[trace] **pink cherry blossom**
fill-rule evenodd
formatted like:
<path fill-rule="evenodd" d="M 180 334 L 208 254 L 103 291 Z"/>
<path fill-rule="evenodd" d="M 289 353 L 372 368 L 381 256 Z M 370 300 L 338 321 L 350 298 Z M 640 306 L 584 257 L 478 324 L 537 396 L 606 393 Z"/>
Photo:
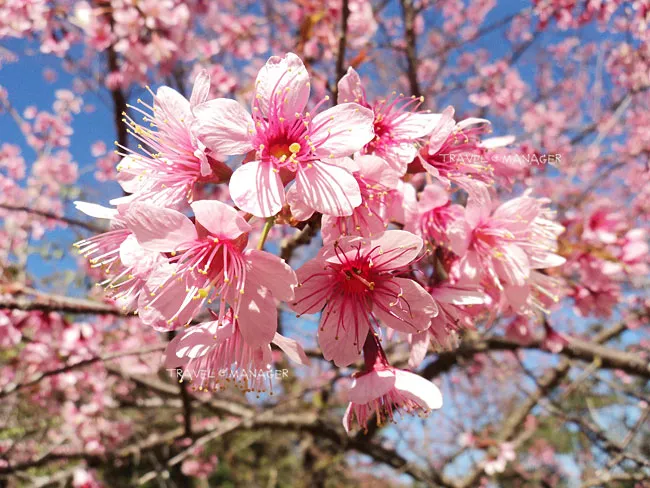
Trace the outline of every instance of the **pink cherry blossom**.
<path fill-rule="evenodd" d="M 194 108 L 196 132 L 205 145 L 217 154 L 225 156 L 253 152 L 251 159 L 240 166 L 231 177 L 229 188 L 234 202 L 241 209 L 259 217 L 269 217 L 278 213 L 286 201 L 284 186 L 293 180 L 297 198 L 308 207 L 321 213 L 339 216 L 349 215 L 361 202 L 358 184 L 349 170 L 327 162 L 327 159 L 345 157 L 361 149 L 373 136 L 371 111 L 354 103 L 343 103 L 315 115 L 306 111 L 310 88 L 309 76 L 300 58 L 289 52 L 284 58 L 272 56 L 259 73 L 256 81 L 252 117 L 236 100 L 218 99 L 201 104 Z"/>
<path fill-rule="evenodd" d="M 118 181 L 124 190 L 132 195 L 125 199 L 132 201 L 147 201 L 163 206 L 182 207 L 193 200 L 193 193 L 197 184 L 203 182 L 218 182 L 227 180 L 232 171 L 208 151 L 196 137 L 191 127 L 194 120 L 192 111 L 195 107 L 208 99 L 210 82 L 207 74 L 203 72 L 198 75 L 189 101 L 173 89 L 165 86 L 159 88 L 154 96 L 153 108 L 141 102 L 151 113 L 134 108 L 143 115 L 144 122 L 157 130 L 136 123 L 130 116 L 125 115 L 132 135 L 141 142 L 142 154 L 127 150 L 118 166 Z M 114 202 L 124 201 L 124 197 Z"/>
<path fill-rule="evenodd" d="M 233 208 L 221 202 L 201 200 L 190 204 L 195 216 L 195 223 L 180 212 L 143 203 L 133 203 L 125 216 L 126 223 L 144 249 L 164 253 L 168 256 L 168 264 L 152 271 L 146 285 L 147 293 L 140 296 L 138 313 L 144 322 L 167 331 L 189 323 L 202 307 L 218 298 L 219 308 L 218 322 L 222 322 L 227 313 L 226 304 L 232 308 L 246 342 L 253 346 L 270 343 L 277 326 L 277 312 L 275 299 L 293 300 L 296 278 L 293 270 L 278 257 L 262 251 L 245 249 L 251 227 Z"/>
<path fill-rule="evenodd" d="M 432 297 L 417 283 L 411 279 L 398 277 L 418 256 L 423 246 L 422 239 L 405 231 L 390 230 L 375 238 L 344 237 L 324 247 L 316 258 L 305 264 L 297 271 L 299 286 L 296 290 L 296 300 L 290 305 L 298 314 L 315 313 L 323 309 L 318 335 L 320 345 L 325 358 L 334 361 L 339 367 L 349 365 L 357 359 L 368 332 L 376 331 L 379 320 L 392 329 L 408 333 L 417 333 L 428 328 L 430 318 L 438 313 Z"/>
<path fill-rule="evenodd" d="M 349 68 L 347 74 L 338 82 L 338 93 L 339 103 L 346 102 L 354 102 L 372 109 L 374 116 L 374 138 L 364 148 L 365 153 L 374 154 L 386 160 L 390 167 L 401 176 L 406 172 L 407 166 L 417 154 L 420 146 L 420 139 L 430 134 L 440 119 L 440 114 L 434 114 L 423 112 L 417 112 L 417 108 L 423 103 L 424 98 L 397 96 L 390 101 L 386 99 L 380 99 L 371 104 L 367 101 L 364 89 L 359 76 L 353 68 Z"/>
<path fill-rule="evenodd" d="M 348 393 L 349 404 L 343 418 L 343 425 L 347 433 L 356 427 L 367 430 L 367 425 L 373 414 L 377 416 L 376 422 L 381 425 L 388 421 L 393 421 L 395 414 L 400 413 L 427 415 L 431 410 L 442 408 L 442 396 L 436 385 L 418 375 L 402 370 L 391 367 L 388 363 L 384 352 L 374 334 L 369 334 L 364 347 L 364 353 L 366 364 L 366 370 L 356 374 Z"/>

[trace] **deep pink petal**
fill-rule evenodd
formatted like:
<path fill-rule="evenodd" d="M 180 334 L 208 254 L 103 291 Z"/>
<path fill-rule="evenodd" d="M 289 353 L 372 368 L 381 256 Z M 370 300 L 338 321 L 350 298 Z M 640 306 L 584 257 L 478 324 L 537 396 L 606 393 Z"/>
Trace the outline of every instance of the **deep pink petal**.
<path fill-rule="evenodd" d="M 298 282 L 298 286 L 295 290 L 295 299 L 289 306 L 298 314 L 310 314 L 318 312 L 323 309 L 329 296 L 329 291 L 332 285 L 332 277 L 326 269 L 326 262 L 318 258 L 314 258 L 306 263 L 296 271 Z"/>
<path fill-rule="evenodd" d="M 387 326 L 397 331 L 414 334 L 426 330 L 430 325 L 430 319 L 438 314 L 438 308 L 430 294 L 413 280 L 402 278 L 391 278 L 391 287 L 384 283 L 376 286 L 373 295 L 373 314 Z M 393 296 L 389 296 L 385 292 L 395 290 L 396 286 L 402 290 L 399 300 Z"/>

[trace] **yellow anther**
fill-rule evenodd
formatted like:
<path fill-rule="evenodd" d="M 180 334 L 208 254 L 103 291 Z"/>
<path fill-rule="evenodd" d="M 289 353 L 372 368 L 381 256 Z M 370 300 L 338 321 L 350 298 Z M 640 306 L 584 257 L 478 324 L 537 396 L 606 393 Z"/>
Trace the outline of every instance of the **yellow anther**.
<path fill-rule="evenodd" d="M 289 149 L 291 153 L 295 154 L 299 152 L 301 148 L 300 144 L 296 142 L 293 143 L 289 145 Z"/>

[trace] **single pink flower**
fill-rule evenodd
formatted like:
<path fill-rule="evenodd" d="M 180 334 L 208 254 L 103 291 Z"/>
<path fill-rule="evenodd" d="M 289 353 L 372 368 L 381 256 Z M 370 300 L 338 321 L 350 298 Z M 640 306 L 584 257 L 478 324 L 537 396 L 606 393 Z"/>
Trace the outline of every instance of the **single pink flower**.
<path fill-rule="evenodd" d="M 367 100 L 359 75 L 352 67 L 348 71 L 338 83 L 338 102 L 355 102 L 373 110 L 374 118 L 374 138 L 364 147 L 364 154 L 374 154 L 386 160 L 390 167 L 401 176 L 406 172 L 408 164 L 413 160 L 421 146 L 420 139 L 430 134 L 440 119 L 440 114 L 434 114 L 416 111 L 423 102 L 424 98 L 397 96 L 391 101 L 380 99 L 371 104 Z"/>
<path fill-rule="evenodd" d="M 204 182 L 216 183 L 226 181 L 232 172 L 227 166 L 210 153 L 198 139 L 191 128 L 194 118 L 192 111 L 196 106 L 208 99 L 210 82 L 207 72 L 202 72 L 196 78 L 191 96 L 189 101 L 174 89 L 164 86 L 159 88 L 154 96 L 153 108 L 141 102 L 151 113 L 132 107 L 144 116 L 143 120 L 147 125 L 140 125 L 125 114 L 126 121 L 130 128 L 129 133 L 143 144 L 139 146 L 144 155 L 123 147 L 126 152 L 117 167 L 118 173 L 117 180 L 124 190 L 132 195 L 115 199 L 112 203 L 137 200 L 177 208 L 183 207 L 193 200 L 193 192 L 197 183 Z"/>
<path fill-rule="evenodd" d="M 283 58 L 272 56 L 257 76 L 251 116 L 238 102 L 228 99 L 217 99 L 198 105 L 194 110 L 197 134 L 207 147 L 224 156 L 252 153 L 251 160 L 241 165 L 231 177 L 229 188 L 232 199 L 239 208 L 258 217 L 269 217 L 278 213 L 286 202 L 284 186 L 295 179 L 294 190 L 298 199 L 314 211 L 337 216 L 349 215 L 361 202 L 358 184 L 349 170 L 328 162 L 328 159 L 346 157 L 359 150 L 373 137 L 372 112 L 356 103 L 340 104 L 315 115 L 305 111 L 310 93 L 309 75 L 300 58 L 291 52 Z"/>
<path fill-rule="evenodd" d="M 313 313 L 323 310 L 318 335 L 320 346 L 326 359 L 333 360 L 337 366 L 347 366 L 359 357 L 363 342 L 370 331 L 374 331 L 381 320 L 389 328 L 408 333 L 416 333 L 429 327 L 430 318 L 437 314 L 437 307 L 430 294 L 413 280 L 396 276 L 401 272 L 408 270 L 409 265 L 417 258 L 423 246 L 422 239 L 405 231 L 391 230 L 374 239 L 355 237 L 344 237 L 324 247 L 315 258 L 303 265 L 297 272 L 300 284 L 296 291 L 296 300 L 290 305 L 298 314 Z"/>
<path fill-rule="evenodd" d="M 453 249 L 461 257 L 460 266 L 461 273 L 470 280 L 485 278 L 485 283 L 503 292 L 508 301 L 516 310 L 526 305 L 530 295 L 531 271 L 558 266 L 564 263 L 565 259 L 557 254 L 557 237 L 563 232 L 564 228 L 552 220 L 552 213 L 546 206 L 549 200 L 532 198 L 526 195 L 505 202 L 492 212 L 490 199 L 486 191 L 477 193 L 482 194 L 483 198 L 470 198 L 465 212 L 467 229 L 460 233 L 467 236 L 467 241 Z M 458 226 L 464 226 L 463 222 L 458 222 Z"/>
<path fill-rule="evenodd" d="M 391 367 L 388 362 L 375 334 L 369 334 L 364 347 L 365 370 L 355 375 L 348 394 L 349 404 L 343 418 L 343 425 L 347 433 L 353 430 L 355 425 L 367 431 L 367 424 L 373 414 L 377 416 L 376 420 L 379 426 L 388 421 L 393 421 L 395 413 L 402 413 L 427 415 L 432 410 L 441 408 L 443 403 L 441 392 L 435 384 L 416 374 Z"/>
<path fill-rule="evenodd" d="M 195 223 L 180 212 L 143 203 L 133 203 L 124 217 L 143 249 L 167 254 L 169 263 L 156 269 L 150 276 L 146 286 L 149 293 L 141 295 L 138 308 L 140 316 L 144 322 L 165 330 L 169 330 L 190 322 L 203 305 L 211 303 L 218 298 L 220 306 L 218 322 L 223 321 L 226 314 L 226 305 L 230 306 L 239 322 L 244 339 L 252 346 L 270 343 L 277 328 L 277 312 L 275 299 L 293 300 L 296 280 L 294 271 L 278 257 L 262 251 L 245 249 L 251 227 L 232 207 L 217 201 L 202 200 L 191 203 L 195 218 Z"/>

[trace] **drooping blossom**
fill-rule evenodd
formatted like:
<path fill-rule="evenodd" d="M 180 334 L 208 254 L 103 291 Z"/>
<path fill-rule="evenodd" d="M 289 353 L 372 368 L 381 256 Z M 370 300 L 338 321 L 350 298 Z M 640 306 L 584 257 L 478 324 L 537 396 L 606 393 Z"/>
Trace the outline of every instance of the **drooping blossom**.
<path fill-rule="evenodd" d="M 216 391 L 224 388 L 229 384 L 237 385 L 244 392 L 263 392 L 272 389 L 274 376 L 271 372 L 272 358 L 270 343 L 275 344 L 286 353 L 289 358 L 299 364 L 309 364 L 309 360 L 300 345 L 295 341 L 276 333 L 269 343 L 251 346 L 244 340 L 238 320 L 233 319 L 233 313 L 231 308 L 220 321 L 218 314 L 210 310 L 214 320 L 191 327 L 175 337 L 168 345 L 166 355 L 166 368 L 182 368 L 181 382 L 187 377 L 199 391 Z M 272 318 L 260 318 L 265 321 Z"/>
<path fill-rule="evenodd" d="M 400 176 L 405 173 L 408 165 L 414 158 L 422 145 L 420 140 L 431 133 L 440 119 L 440 114 L 434 114 L 417 110 L 425 98 L 395 96 L 392 100 L 380 99 L 371 104 L 367 99 L 359 75 L 353 68 L 349 68 L 347 72 L 338 83 L 338 102 L 355 102 L 373 110 L 374 118 L 374 137 L 364 148 L 364 152 L 368 154 L 374 154 L 384 159 Z"/>
<path fill-rule="evenodd" d="M 297 199 L 310 209 L 326 214 L 340 216 L 349 215 L 361 202 L 359 187 L 350 170 L 330 163 L 328 159 L 346 157 L 361 149 L 373 137 L 372 112 L 356 103 L 342 103 L 315 115 L 306 110 L 310 91 L 309 76 L 300 58 L 291 52 L 283 57 L 272 56 L 259 73 L 256 82 L 251 116 L 238 102 L 228 99 L 211 100 L 194 108 L 196 118 L 195 129 L 203 143 L 217 154 L 224 156 L 251 154 L 233 174 L 229 186 L 231 197 L 239 208 L 258 217 L 269 217 L 278 213 L 286 202 L 284 186 L 295 180 L 293 187 Z M 314 113 L 328 97 L 312 109 Z"/>
<path fill-rule="evenodd" d="M 366 430 L 368 422 L 375 414 L 377 424 L 382 425 L 389 421 L 393 421 L 396 413 L 418 414 L 426 415 L 432 410 L 441 408 L 443 401 L 440 391 L 433 383 L 416 374 L 390 366 L 377 337 L 372 333 L 367 336 L 364 346 L 364 355 L 365 367 L 363 371 L 356 373 L 348 393 L 349 404 L 343 418 L 343 425 L 347 433 L 357 427 Z"/>
<path fill-rule="evenodd" d="M 208 74 L 202 71 L 196 78 L 191 96 L 189 101 L 174 89 L 163 85 L 156 91 L 153 108 L 140 101 L 151 112 L 148 113 L 136 107 L 131 108 L 143 115 L 143 120 L 147 126 L 136 123 L 129 115 L 125 114 L 125 120 L 130 128 L 129 133 L 141 142 L 139 146 L 141 153 L 122 147 L 124 157 L 118 165 L 118 181 L 124 190 L 132 195 L 114 200 L 113 203 L 137 200 L 175 208 L 183 207 L 193 200 L 193 192 L 197 184 L 210 182 L 215 183 L 227 181 L 232 171 L 202 144 L 197 138 L 192 128 L 194 117 L 192 111 L 199 104 L 208 100 L 210 83 Z"/>
<path fill-rule="evenodd" d="M 248 344 L 255 346 L 271 343 L 277 327 L 277 312 L 275 299 L 293 300 L 296 278 L 293 270 L 277 256 L 262 251 L 245 249 L 251 227 L 232 207 L 218 201 L 202 200 L 191 203 L 195 221 L 174 209 L 165 209 L 141 202 L 132 204 L 125 216 L 126 223 L 144 249 L 164 253 L 168 256 L 168 264 L 154 270 L 146 283 L 147 293 L 140 295 L 139 314 L 143 321 L 164 330 L 169 330 L 189 323 L 203 306 L 217 300 L 220 306 L 217 322 L 222 322 L 227 314 L 226 304 L 233 308 L 234 318 L 239 321 L 241 333 Z"/>
<path fill-rule="evenodd" d="M 318 333 L 319 343 L 325 358 L 334 361 L 337 366 L 346 366 L 358 359 L 364 339 L 370 331 L 376 331 L 379 321 L 392 329 L 407 333 L 417 333 L 429 327 L 430 318 L 438 313 L 434 299 L 416 281 L 397 276 L 408 270 L 409 266 L 418 256 L 423 246 L 422 239 L 406 231 L 390 230 L 375 238 L 343 237 L 324 247 L 315 258 L 303 265 L 297 272 L 299 283 L 296 293 L 296 300 L 290 305 L 298 314 L 313 313 L 323 310 Z"/>

